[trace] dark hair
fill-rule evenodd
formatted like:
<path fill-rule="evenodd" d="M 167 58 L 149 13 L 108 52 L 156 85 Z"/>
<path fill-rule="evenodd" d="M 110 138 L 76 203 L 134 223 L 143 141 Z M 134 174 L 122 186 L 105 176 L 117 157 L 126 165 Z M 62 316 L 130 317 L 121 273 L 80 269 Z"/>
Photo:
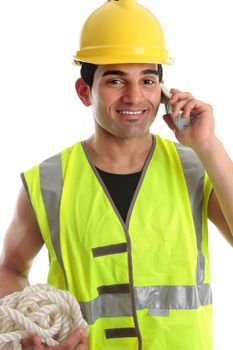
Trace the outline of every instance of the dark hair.
<path fill-rule="evenodd" d="M 81 68 L 80 73 L 81 77 L 85 82 L 85 83 L 91 87 L 92 87 L 94 76 L 94 74 L 98 67 L 99 66 L 91 63 L 82 62 L 81 64 Z"/>
<path fill-rule="evenodd" d="M 94 76 L 94 74 L 96 70 L 98 67 L 99 66 L 91 63 L 82 62 L 81 64 L 81 68 L 80 73 L 81 77 L 85 82 L 85 83 L 91 87 L 92 87 Z M 161 64 L 158 64 L 158 68 L 159 82 L 162 80 L 163 74 L 163 69 Z"/>

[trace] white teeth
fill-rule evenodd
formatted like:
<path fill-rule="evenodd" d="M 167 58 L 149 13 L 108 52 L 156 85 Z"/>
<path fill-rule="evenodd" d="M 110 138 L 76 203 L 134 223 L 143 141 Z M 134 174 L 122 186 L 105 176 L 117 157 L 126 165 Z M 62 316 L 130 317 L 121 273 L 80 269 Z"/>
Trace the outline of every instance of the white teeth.
<path fill-rule="evenodd" d="M 128 115 L 138 115 L 143 113 L 143 111 L 121 111 L 120 109 L 119 113 L 121 114 Z"/>

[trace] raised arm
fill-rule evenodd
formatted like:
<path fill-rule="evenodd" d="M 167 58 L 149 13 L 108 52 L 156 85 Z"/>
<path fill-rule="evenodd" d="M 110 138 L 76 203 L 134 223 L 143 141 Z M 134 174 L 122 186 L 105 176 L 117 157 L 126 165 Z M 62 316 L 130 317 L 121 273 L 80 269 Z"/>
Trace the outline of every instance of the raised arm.
<path fill-rule="evenodd" d="M 233 246 L 233 163 L 229 157 L 222 144 L 216 137 L 210 144 L 205 145 L 202 149 L 198 150 L 198 155 L 207 171 L 214 188 L 210 198 L 208 210 L 208 218 L 214 223 L 229 243 Z"/>
<path fill-rule="evenodd" d="M 184 93 L 172 88 L 172 96 L 169 101 L 173 108 L 173 118 L 182 110 L 185 117 L 191 117 L 191 124 L 186 130 L 179 132 L 175 127 L 168 115 L 165 115 L 164 118 L 168 125 L 175 133 L 175 135 L 179 142 L 186 146 L 190 147 L 195 151 L 207 172 L 213 186 L 213 190 L 210 198 L 208 210 L 208 217 L 217 227 L 233 247 L 233 163 L 220 140 L 215 136 L 213 111 L 211 106 L 201 101 L 197 100 L 189 93 Z"/>
<path fill-rule="evenodd" d="M 21 290 L 29 284 L 28 279 L 28 275 L 33 259 L 37 254 L 43 245 L 43 241 L 36 218 L 27 196 L 25 189 L 23 187 L 20 191 L 16 206 L 15 213 L 8 229 L 4 240 L 3 249 L 0 256 L 0 298 L 15 291 Z"/>

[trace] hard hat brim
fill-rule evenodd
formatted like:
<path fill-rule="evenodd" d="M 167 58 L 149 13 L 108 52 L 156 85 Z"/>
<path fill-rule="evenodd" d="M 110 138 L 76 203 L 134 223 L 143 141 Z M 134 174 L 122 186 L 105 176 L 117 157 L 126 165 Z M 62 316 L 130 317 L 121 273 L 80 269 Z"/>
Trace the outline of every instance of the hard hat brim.
<path fill-rule="evenodd" d="M 74 61 L 78 61 L 91 63 L 99 65 L 109 64 L 144 63 L 149 63 L 170 65 L 174 64 L 174 59 L 168 56 L 168 51 L 160 48 L 156 48 L 132 47 L 133 48 L 125 47 L 117 47 L 93 48 L 88 49 L 84 49 L 77 51 L 74 57 Z M 108 54 L 111 52 L 111 55 Z"/>

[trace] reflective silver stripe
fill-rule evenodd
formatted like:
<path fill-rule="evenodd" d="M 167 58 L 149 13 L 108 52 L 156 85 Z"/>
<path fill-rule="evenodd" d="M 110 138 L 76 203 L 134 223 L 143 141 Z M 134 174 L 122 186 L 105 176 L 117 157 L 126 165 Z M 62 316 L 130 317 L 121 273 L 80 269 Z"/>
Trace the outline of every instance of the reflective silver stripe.
<path fill-rule="evenodd" d="M 141 309 L 145 308 L 152 309 L 175 309 L 179 310 L 186 309 L 196 309 L 201 306 L 208 305 L 212 303 L 212 297 L 211 288 L 210 284 L 203 284 L 199 286 L 161 286 L 139 287 L 135 288 L 136 294 L 137 309 Z"/>
<path fill-rule="evenodd" d="M 152 316 L 167 316 L 165 317 L 169 316 L 170 312 L 170 310 L 153 309 L 149 309 L 148 312 L 149 315 Z"/>
<path fill-rule="evenodd" d="M 210 284 L 203 284 L 199 286 L 159 286 L 139 287 L 135 288 L 136 306 L 137 310 L 148 309 L 149 314 L 155 313 L 156 311 L 161 313 L 161 310 L 168 312 L 168 310 L 189 310 L 196 309 L 202 306 L 208 305 L 212 303 L 212 296 Z M 132 316 L 132 303 L 130 294 L 124 294 L 102 294 L 95 299 L 89 302 L 81 302 L 80 304 L 84 317 L 89 324 L 93 324 L 98 318 L 107 317 L 121 317 Z"/>
<path fill-rule="evenodd" d="M 196 285 L 202 284 L 204 280 L 205 260 L 202 250 L 202 211 L 204 196 L 204 169 L 195 152 L 191 149 L 183 146 L 177 143 L 174 143 L 180 159 L 182 166 L 183 171 L 187 186 L 192 213 L 196 234 L 198 255 L 196 273 Z"/>
<path fill-rule="evenodd" d="M 82 313 L 85 319 L 89 324 L 93 324 L 98 318 L 105 317 L 132 316 L 132 299 L 130 294 L 116 293 L 118 294 L 104 294 L 99 296 L 95 299 L 89 302 L 79 302 Z"/>
<path fill-rule="evenodd" d="M 50 230 L 51 239 L 55 250 L 58 261 L 63 271 L 65 282 L 67 288 L 67 281 L 62 258 L 61 254 L 60 241 L 60 205 L 61 197 L 63 182 L 62 171 L 61 156 L 62 155 L 58 154 L 41 163 L 39 167 L 40 173 L 40 180 L 41 190 L 46 212 L 49 226 Z"/>

